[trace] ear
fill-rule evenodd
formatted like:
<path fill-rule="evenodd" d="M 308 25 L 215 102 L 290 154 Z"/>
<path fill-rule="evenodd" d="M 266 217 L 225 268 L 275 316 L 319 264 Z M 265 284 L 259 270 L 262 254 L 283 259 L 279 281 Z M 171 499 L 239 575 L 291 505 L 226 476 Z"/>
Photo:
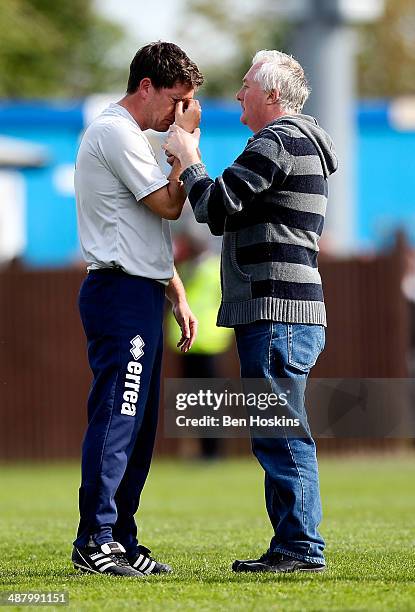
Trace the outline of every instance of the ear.
<path fill-rule="evenodd" d="M 137 92 L 138 91 L 144 96 L 142 97 L 147 97 L 149 93 L 153 86 L 152 87 L 151 79 L 147 77 L 145 77 L 140 81 Z"/>
<path fill-rule="evenodd" d="M 273 90 L 267 94 L 267 98 L 266 102 L 267 104 L 272 105 L 278 103 L 278 102 L 280 98 L 280 93 L 278 89 L 275 89 Z"/>

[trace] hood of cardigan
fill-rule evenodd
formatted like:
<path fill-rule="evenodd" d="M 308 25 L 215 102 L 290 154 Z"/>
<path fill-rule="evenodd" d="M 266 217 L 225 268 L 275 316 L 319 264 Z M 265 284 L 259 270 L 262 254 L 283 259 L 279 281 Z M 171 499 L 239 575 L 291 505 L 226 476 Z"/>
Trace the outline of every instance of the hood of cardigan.
<path fill-rule="evenodd" d="M 320 127 L 315 118 L 308 115 L 300 114 L 296 115 L 286 115 L 281 117 L 273 123 L 277 125 L 295 125 L 306 137 L 312 141 L 316 148 L 322 164 L 324 176 L 326 178 L 337 170 L 338 166 L 338 159 L 334 150 L 334 146 L 330 137 L 324 129 Z"/>

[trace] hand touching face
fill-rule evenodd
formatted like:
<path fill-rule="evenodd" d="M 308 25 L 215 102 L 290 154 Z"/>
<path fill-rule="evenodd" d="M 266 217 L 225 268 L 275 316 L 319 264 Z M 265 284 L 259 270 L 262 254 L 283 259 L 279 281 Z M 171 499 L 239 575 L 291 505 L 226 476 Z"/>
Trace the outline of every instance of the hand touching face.
<path fill-rule="evenodd" d="M 199 101 L 195 99 L 191 99 L 189 100 L 177 102 L 175 112 L 175 124 L 190 133 L 192 133 L 195 129 L 199 127 L 201 116 L 201 107 Z"/>
<path fill-rule="evenodd" d="M 154 130 L 163 132 L 168 130 L 175 120 L 177 105 L 186 105 L 190 103 L 194 94 L 194 90 L 180 83 L 171 88 L 167 88 L 155 89 L 152 85 L 149 89 L 148 103 L 147 101 L 149 115 L 148 126 Z"/>

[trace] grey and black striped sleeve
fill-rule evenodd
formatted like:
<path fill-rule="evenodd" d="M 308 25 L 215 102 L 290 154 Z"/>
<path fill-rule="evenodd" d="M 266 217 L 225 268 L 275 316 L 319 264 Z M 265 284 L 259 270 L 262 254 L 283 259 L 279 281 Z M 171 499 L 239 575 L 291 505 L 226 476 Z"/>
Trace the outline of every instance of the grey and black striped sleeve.
<path fill-rule="evenodd" d="M 264 129 L 249 140 L 244 150 L 234 163 L 225 170 L 222 175 L 214 180 L 208 176 L 205 166 L 201 163 L 195 164 L 186 169 L 180 177 L 184 184 L 197 221 L 201 223 L 207 223 L 213 235 L 222 235 L 224 230 L 225 217 L 241 211 L 249 205 L 255 196 L 268 189 L 272 183 L 282 185 L 291 168 L 291 158 L 284 148 L 280 139 L 275 131 Z"/>

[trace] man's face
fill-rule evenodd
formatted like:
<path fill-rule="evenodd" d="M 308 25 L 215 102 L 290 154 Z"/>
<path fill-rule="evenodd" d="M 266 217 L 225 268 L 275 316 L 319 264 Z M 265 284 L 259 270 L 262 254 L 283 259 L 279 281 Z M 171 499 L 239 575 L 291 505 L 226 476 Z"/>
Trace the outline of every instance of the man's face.
<path fill-rule="evenodd" d="M 237 100 L 240 102 L 242 109 L 242 114 L 240 118 L 241 122 L 246 125 L 255 133 L 260 129 L 265 126 L 267 122 L 266 117 L 267 106 L 266 102 L 267 98 L 267 93 L 263 90 L 258 82 L 253 79 L 261 64 L 257 63 L 247 72 L 243 79 L 243 85 L 236 95 Z"/>
<path fill-rule="evenodd" d="M 153 87 L 149 101 L 149 119 L 150 127 L 155 130 L 161 132 L 166 132 L 174 122 L 175 118 L 175 110 L 177 102 L 189 100 L 193 98 L 195 90 L 184 84 L 178 83 L 171 88 L 162 88 L 158 90 Z"/>

